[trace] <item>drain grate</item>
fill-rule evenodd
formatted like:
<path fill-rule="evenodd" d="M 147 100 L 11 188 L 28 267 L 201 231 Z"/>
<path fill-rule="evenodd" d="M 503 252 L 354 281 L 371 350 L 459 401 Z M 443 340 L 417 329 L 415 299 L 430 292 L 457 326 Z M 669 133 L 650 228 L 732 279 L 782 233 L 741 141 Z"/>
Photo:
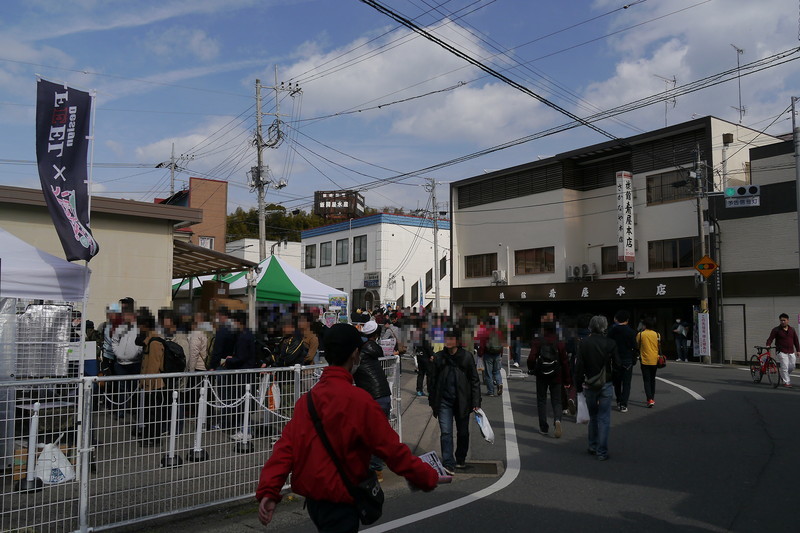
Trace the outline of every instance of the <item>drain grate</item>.
<path fill-rule="evenodd" d="M 457 469 L 456 474 L 457 476 L 461 474 L 479 477 L 498 477 L 503 471 L 502 463 L 498 461 L 467 461 L 465 469 Z"/>

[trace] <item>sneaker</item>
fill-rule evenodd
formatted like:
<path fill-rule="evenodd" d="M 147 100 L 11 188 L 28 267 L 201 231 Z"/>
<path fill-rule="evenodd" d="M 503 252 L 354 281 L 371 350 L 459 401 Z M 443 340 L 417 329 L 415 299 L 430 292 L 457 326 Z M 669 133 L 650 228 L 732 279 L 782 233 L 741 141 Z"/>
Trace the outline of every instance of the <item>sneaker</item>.
<path fill-rule="evenodd" d="M 455 474 L 454 469 L 450 467 L 444 466 L 443 468 L 446 474 L 450 476 L 454 476 Z"/>
<path fill-rule="evenodd" d="M 562 429 L 561 422 L 556 420 L 554 426 L 555 424 L 554 437 L 559 439 L 562 435 Z"/>
<path fill-rule="evenodd" d="M 459 462 L 457 462 L 455 466 L 456 469 L 466 469 L 467 467 L 466 463 L 464 462 L 457 463 Z"/>
<path fill-rule="evenodd" d="M 520 366 L 518 362 L 514 362 L 513 364 L 512 362 L 512 366 L 516 368 L 519 368 Z"/>
<path fill-rule="evenodd" d="M 568 410 L 570 415 L 575 416 L 577 412 L 577 407 L 576 403 L 574 399 L 570 398 L 569 400 L 568 398 Z"/>
<path fill-rule="evenodd" d="M 786 388 L 793 388 L 793 385 L 790 383 L 783 383 L 782 386 Z"/>
<path fill-rule="evenodd" d="M 421 391 L 417 391 L 416 394 L 418 397 L 422 397 L 426 395 Z"/>
<path fill-rule="evenodd" d="M 497 394 L 498 396 L 502 395 L 503 389 L 503 385 L 501 384 L 498 385 L 498 390 Z"/>
<path fill-rule="evenodd" d="M 593 455 L 593 456 L 597 455 L 597 453 L 595 449 L 589 448 L 587 450 L 588 455 Z"/>
<path fill-rule="evenodd" d="M 563 409 L 562 411 L 562 415 L 569 415 L 571 414 L 568 409 Z"/>
<path fill-rule="evenodd" d="M 231 440 L 238 441 L 244 441 L 249 440 L 249 435 L 246 435 L 242 432 L 240 431 L 235 433 L 230 436 Z"/>
<path fill-rule="evenodd" d="M 544 435 L 548 435 L 548 429 L 544 429 L 540 428 L 539 431 L 540 434 Z"/>
<path fill-rule="evenodd" d="M 600 461 L 605 461 L 609 459 L 609 456 L 607 455 L 597 455 L 597 460 Z"/>
<path fill-rule="evenodd" d="M 628 410 L 627 406 L 621 405 L 620 406 L 619 410 L 621 413 L 625 413 L 629 411 Z"/>
<path fill-rule="evenodd" d="M 647 401 L 647 406 L 648 408 L 652 408 L 653 407 L 655 403 L 653 399 L 651 399 Z"/>

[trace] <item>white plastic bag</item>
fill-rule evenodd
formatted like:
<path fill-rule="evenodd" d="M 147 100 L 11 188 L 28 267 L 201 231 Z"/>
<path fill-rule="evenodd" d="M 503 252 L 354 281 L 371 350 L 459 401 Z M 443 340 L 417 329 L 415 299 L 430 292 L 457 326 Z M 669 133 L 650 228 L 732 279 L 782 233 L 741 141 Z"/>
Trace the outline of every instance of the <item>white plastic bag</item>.
<path fill-rule="evenodd" d="M 48 442 L 40 453 L 35 466 L 35 477 L 40 479 L 45 484 L 55 484 L 70 481 L 75 479 L 75 472 L 74 468 L 57 444 Z"/>
<path fill-rule="evenodd" d="M 479 408 L 475 412 L 475 420 L 479 427 L 482 435 L 484 439 L 488 442 L 493 444 L 495 439 L 494 433 L 489 422 L 488 418 L 485 414 L 483 410 Z"/>
<path fill-rule="evenodd" d="M 590 418 L 586 401 L 583 391 L 577 394 L 578 406 L 577 413 L 576 422 L 580 424 L 588 424 Z"/>

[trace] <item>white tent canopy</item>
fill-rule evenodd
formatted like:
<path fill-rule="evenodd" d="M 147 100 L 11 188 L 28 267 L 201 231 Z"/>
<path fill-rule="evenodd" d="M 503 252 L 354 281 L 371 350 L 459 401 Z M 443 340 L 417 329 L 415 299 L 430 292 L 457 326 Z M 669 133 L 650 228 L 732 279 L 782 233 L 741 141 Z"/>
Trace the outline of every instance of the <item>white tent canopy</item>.
<path fill-rule="evenodd" d="M 87 267 L 72 263 L 42 251 L 0 228 L 0 298 L 24 298 L 63 301 L 83 301 L 90 272 Z"/>
<path fill-rule="evenodd" d="M 346 293 L 326 285 L 297 270 L 278 257 L 273 255 L 267 258 L 259 264 L 259 271 L 255 280 L 257 288 L 256 292 L 258 301 L 290 303 L 294 302 L 312 305 L 328 305 L 331 296 L 346 296 Z M 222 275 L 219 280 L 229 283 L 230 293 L 244 294 L 247 286 L 246 272 Z M 188 289 L 188 280 L 174 280 L 173 291 Z M 199 287 L 206 279 L 216 279 L 216 276 L 204 276 L 193 280 L 192 287 Z"/>

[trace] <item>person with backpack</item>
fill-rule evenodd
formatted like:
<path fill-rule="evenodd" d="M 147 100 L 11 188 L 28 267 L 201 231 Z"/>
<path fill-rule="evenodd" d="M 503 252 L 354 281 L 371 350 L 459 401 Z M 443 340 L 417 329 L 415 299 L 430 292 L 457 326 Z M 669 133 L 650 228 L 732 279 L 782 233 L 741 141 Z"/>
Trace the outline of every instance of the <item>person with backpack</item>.
<path fill-rule="evenodd" d="M 604 461 L 608 459 L 608 439 L 610 427 L 610 417 L 613 394 L 612 375 L 612 366 L 620 366 L 616 342 L 606 337 L 605 334 L 608 324 L 606 317 L 599 315 L 592 317 L 589 323 L 590 336 L 582 341 L 579 347 L 576 367 L 575 386 L 584 393 L 590 418 L 588 430 L 588 453 L 596 456 L 597 460 Z"/>
<path fill-rule="evenodd" d="M 570 374 L 570 367 L 565 344 L 557 339 L 555 324 L 550 321 L 542 324 L 543 332 L 541 339 L 534 340 L 528 360 L 529 372 L 536 376 L 537 407 L 539 422 L 539 430 L 542 435 L 549 435 L 549 428 L 547 417 L 547 395 L 549 390 L 554 420 L 554 438 L 560 438 L 563 430 L 561 422 L 562 414 L 561 391 L 562 385 L 568 389 L 571 383 Z"/>
<path fill-rule="evenodd" d="M 484 368 L 484 381 L 487 387 L 487 394 L 491 397 L 502 395 L 503 388 L 502 377 L 500 371 L 501 364 L 500 362 L 503 346 L 502 335 L 499 329 L 491 322 L 486 319 L 483 319 L 476 335 L 478 343 L 478 355 L 483 358 Z"/>
<path fill-rule="evenodd" d="M 141 431 L 139 443 L 142 446 L 158 446 L 160 442 L 160 437 L 165 429 L 167 397 L 166 382 L 162 377 L 149 377 L 140 379 L 140 386 L 144 392 L 144 426 Z M 164 339 L 157 333 L 156 328 L 155 318 L 147 308 L 140 308 L 137 319 L 137 326 L 142 335 L 136 341 L 142 348 L 141 374 L 159 376 L 164 370 L 165 352 Z"/>

